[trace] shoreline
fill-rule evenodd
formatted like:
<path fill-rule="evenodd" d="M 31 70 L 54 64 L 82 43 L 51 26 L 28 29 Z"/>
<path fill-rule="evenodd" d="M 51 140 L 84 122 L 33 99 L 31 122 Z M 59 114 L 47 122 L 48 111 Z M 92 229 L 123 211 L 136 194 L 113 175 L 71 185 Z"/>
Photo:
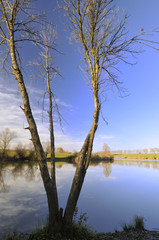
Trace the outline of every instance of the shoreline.
<path fill-rule="evenodd" d="M 91 237 L 88 233 L 88 237 L 87 235 L 79 237 L 80 236 L 71 236 L 73 237 L 67 236 L 63 236 L 60 233 L 55 235 L 52 234 L 44 233 L 43 232 L 35 235 L 25 233 L 21 233 L 15 232 L 11 234 L 11 233 L 3 239 L 0 240 L 44 240 L 51 240 L 49 239 L 56 240 L 129 240 L 127 239 L 132 240 L 159 240 L 159 231 L 142 230 L 138 230 L 132 229 L 131 230 L 123 231 L 116 231 L 112 233 L 108 232 L 104 233 L 96 233 Z"/>

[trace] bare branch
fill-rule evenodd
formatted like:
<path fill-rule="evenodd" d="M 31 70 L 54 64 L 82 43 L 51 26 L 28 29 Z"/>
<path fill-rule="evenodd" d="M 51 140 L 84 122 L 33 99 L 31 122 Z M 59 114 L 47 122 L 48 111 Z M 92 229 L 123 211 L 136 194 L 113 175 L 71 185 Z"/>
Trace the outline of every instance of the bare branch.
<path fill-rule="evenodd" d="M 140 44 L 159 50 L 158 42 L 151 40 L 153 39 L 146 39 L 159 31 L 157 29 L 148 32 L 142 31 L 138 34 L 130 38 L 126 27 L 128 16 L 124 12 L 120 21 L 118 15 L 119 10 L 115 7 L 113 0 L 92 0 L 94 1 L 86 0 L 73 0 L 69 1 L 63 0 L 64 5 L 63 6 L 70 20 L 69 29 L 72 35 L 71 35 L 74 40 L 80 43 L 83 55 L 83 61 L 85 68 L 85 75 L 90 77 L 85 77 L 85 81 L 87 81 L 87 84 L 90 88 L 90 82 L 92 91 L 98 88 L 100 92 L 104 85 L 108 89 L 109 81 L 111 86 L 113 82 L 118 90 L 120 84 L 117 80 L 118 76 L 118 65 L 121 61 L 130 65 L 134 65 L 134 63 L 130 57 L 134 57 L 138 53 L 142 52 L 139 48 Z"/>

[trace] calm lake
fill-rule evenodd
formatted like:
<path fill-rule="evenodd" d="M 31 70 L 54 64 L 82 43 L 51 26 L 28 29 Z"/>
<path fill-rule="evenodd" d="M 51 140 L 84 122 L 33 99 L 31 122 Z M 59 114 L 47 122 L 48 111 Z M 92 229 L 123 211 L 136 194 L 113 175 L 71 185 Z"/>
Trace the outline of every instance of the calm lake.
<path fill-rule="evenodd" d="M 145 218 L 146 229 L 159 230 L 159 161 L 133 160 L 115 160 L 114 163 L 101 163 L 97 165 L 91 165 L 88 170 L 85 180 L 78 203 L 79 215 L 86 212 L 88 219 L 87 224 L 91 226 L 94 230 L 101 231 L 108 231 L 121 230 L 121 225 L 124 223 L 130 223 L 135 215 L 142 216 Z M 0 166 L 0 232 L 10 229 L 11 230 L 17 230 L 25 232 L 31 232 L 37 225 L 41 224 L 45 221 L 48 214 L 47 206 L 47 202 L 39 170 L 38 165 L 20 164 L 5 164 Z M 59 197 L 60 207 L 65 207 L 71 184 L 76 167 L 71 164 L 61 163 L 56 163 L 57 175 L 57 182 Z"/>

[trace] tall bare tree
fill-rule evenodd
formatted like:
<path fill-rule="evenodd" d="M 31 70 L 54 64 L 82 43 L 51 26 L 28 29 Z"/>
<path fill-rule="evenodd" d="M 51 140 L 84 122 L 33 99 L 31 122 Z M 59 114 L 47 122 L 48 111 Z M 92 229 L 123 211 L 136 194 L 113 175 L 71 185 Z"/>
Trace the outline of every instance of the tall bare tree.
<path fill-rule="evenodd" d="M 120 92 L 120 83 L 118 79 L 118 63 L 122 61 L 122 62 L 131 64 L 132 63 L 127 61 L 128 55 L 134 56 L 132 55 L 139 53 L 136 47 L 137 42 L 147 45 L 151 45 L 152 41 L 144 40 L 144 36 L 148 33 L 141 31 L 138 35 L 128 38 L 128 32 L 126 26 L 127 15 L 123 14 L 123 15 L 120 21 L 118 17 L 119 15 L 113 0 L 63 0 L 63 7 L 70 21 L 68 24 L 72 37 L 76 42 L 80 44 L 83 57 L 85 80 L 93 94 L 94 100 L 94 113 L 91 127 L 78 156 L 78 165 L 75 174 L 67 203 L 64 217 L 66 222 L 70 223 L 72 221 L 73 213 L 75 209 L 86 172 L 90 162 L 93 145 L 94 136 L 98 126 L 99 118 L 101 107 L 101 100 L 103 96 L 105 98 L 108 91 L 114 92 L 117 88 Z"/>
<path fill-rule="evenodd" d="M 108 144 L 104 143 L 102 149 L 103 149 L 103 153 L 104 152 L 107 154 L 111 152 L 110 147 L 109 148 Z"/>
<path fill-rule="evenodd" d="M 35 121 L 33 116 L 25 83 L 23 71 L 21 65 L 21 56 L 18 47 L 21 43 L 25 46 L 24 42 L 32 42 L 39 45 L 44 46 L 46 59 L 45 69 L 47 74 L 47 81 L 49 75 L 50 65 L 46 63 L 49 62 L 49 53 L 47 59 L 48 42 L 43 41 L 41 37 L 41 28 L 39 28 L 41 22 L 42 16 L 32 11 L 30 4 L 31 0 L 0 0 L 0 46 L 5 47 L 7 51 L 4 57 L 3 66 L 8 58 L 9 63 L 18 84 L 23 100 L 23 107 L 21 107 L 26 117 L 38 160 L 43 181 L 47 196 L 49 212 L 49 231 L 59 231 L 64 226 L 72 222 L 73 215 L 88 166 L 90 161 L 94 138 L 98 125 L 101 104 L 100 100 L 100 96 L 104 95 L 104 91 L 108 89 L 112 90 L 113 86 L 119 87 L 119 83 L 115 72 L 110 71 L 116 68 L 118 61 L 126 61 L 124 53 L 137 53 L 133 44 L 141 40 L 140 37 L 144 32 L 130 39 L 125 38 L 127 33 L 125 29 L 126 17 L 124 15 L 119 25 L 116 20 L 117 12 L 114 11 L 113 0 L 64 0 L 65 9 L 71 21 L 70 28 L 75 39 L 80 42 L 83 50 L 85 66 L 85 70 L 87 74 L 87 83 L 92 91 L 94 98 L 94 114 L 91 128 L 86 138 L 78 157 L 78 164 L 72 185 L 65 211 L 64 216 L 62 214 L 62 209 L 59 209 L 57 195 L 54 166 L 54 159 L 53 161 L 51 175 L 48 170 L 45 154 L 40 140 Z M 52 93 L 48 83 L 48 93 L 52 104 Z M 52 107 L 50 104 L 49 117 L 52 116 Z M 53 150 L 51 155 L 54 156 Z M 46 82 L 51 83 L 50 80 Z M 52 147 L 53 145 L 53 138 L 52 141 Z M 50 126 L 51 133 L 52 131 Z"/>
<path fill-rule="evenodd" d="M 21 66 L 21 56 L 18 48 L 19 44 L 27 42 L 32 42 L 32 43 L 47 47 L 45 42 L 41 37 L 41 26 L 43 26 L 44 20 L 42 23 L 43 16 L 40 14 L 35 12 L 35 9 L 32 8 L 30 4 L 31 0 L 0 0 L 0 46 L 6 47 L 7 53 L 4 57 L 3 66 L 5 63 L 6 59 L 11 60 L 9 63 L 12 70 L 12 73 L 15 77 L 19 87 L 21 94 L 23 102 L 23 107 L 21 107 L 26 117 L 29 126 L 28 128 L 31 134 L 32 142 L 33 142 L 39 164 L 42 177 L 47 196 L 49 212 L 49 229 L 52 231 L 57 231 L 59 228 L 59 222 L 61 223 L 60 211 L 58 206 L 56 185 L 54 173 L 54 169 L 50 176 L 47 165 L 46 158 L 38 133 L 36 124 L 33 116 L 27 91 L 24 79 L 24 75 Z"/>
<path fill-rule="evenodd" d="M 54 52 L 56 46 L 55 42 L 56 40 L 56 36 L 55 32 L 52 28 L 52 26 L 46 26 L 45 30 L 42 30 L 40 34 L 42 41 L 39 45 L 41 49 L 39 61 L 35 62 L 34 64 L 38 66 L 39 70 L 39 75 L 43 80 L 43 81 L 46 86 L 46 90 L 43 95 L 43 103 L 44 105 L 46 95 L 48 95 L 49 105 L 48 115 L 49 117 L 49 124 L 50 140 L 49 144 L 51 152 L 51 179 L 54 190 L 54 198 L 52 204 L 54 204 L 56 208 L 56 211 L 58 214 L 59 208 L 57 191 L 56 182 L 55 159 L 55 149 L 54 128 L 54 118 L 53 113 L 55 112 L 57 113 L 60 124 L 61 124 L 61 117 L 60 113 L 56 99 L 52 90 L 52 85 L 53 81 L 56 76 L 56 75 L 60 76 L 60 74 L 53 60 Z M 54 217 L 53 216 L 52 221 L 50 219 L 50 229 L 54 225 L 53 221 Z M 61 225 L 59 222 L 59 228 L 61 228 L 62 222 L 61 220 Z M 61 218 L 62 220 L 62 215 Z"/>
<path fill-rule="evenodd" d="M 6 151 L 9 147 L 10 142 L 17 137 L 16 133 L 13 131 L 12 131 L 8 128 L 7 128 L 1 132 L 0 135 L 0 148 L 2 151 L 2 158 L 5 158 L 6 156 Z"/>

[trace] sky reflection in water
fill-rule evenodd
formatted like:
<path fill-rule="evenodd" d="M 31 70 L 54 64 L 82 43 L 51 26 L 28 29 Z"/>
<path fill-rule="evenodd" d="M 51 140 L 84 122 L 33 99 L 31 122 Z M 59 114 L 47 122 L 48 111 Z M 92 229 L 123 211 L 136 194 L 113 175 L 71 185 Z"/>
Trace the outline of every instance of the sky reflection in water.
<path fill-rule="evenodd" d="M 158 187 L 159 179 L 159 162 L 143 161 L 133 161 L 115 160 L 114 164 L 102 163 L 96 166 L 90 166 L 87 173 L 85 180 L 78 203 L 79 213 L 87 212 L 88 220 L 88 224 L 97 231 L 113 231 L 116 229 L 120 230 L 122 223 L 130 223 L 135 215 L 143 216 L 146 220 L 146 226 L 148 229 L 159 228 L 159 213 L 158 209 L 159 195 Z M 37 165 L 17 164 L 12 165 L 3 165 L 0 168 L 0 230 L 4 231 L 7 229 L 25 231 L 30 231 L 45 220 L 48 213 L 47 206 L 47 202 L 39 170 Z M 70 164 L 61 164 L 57 163 L 57 182 L 59 197 L 60 207 L 65 207 L 71 184 L 75 170 L 74 166 Z"/>

